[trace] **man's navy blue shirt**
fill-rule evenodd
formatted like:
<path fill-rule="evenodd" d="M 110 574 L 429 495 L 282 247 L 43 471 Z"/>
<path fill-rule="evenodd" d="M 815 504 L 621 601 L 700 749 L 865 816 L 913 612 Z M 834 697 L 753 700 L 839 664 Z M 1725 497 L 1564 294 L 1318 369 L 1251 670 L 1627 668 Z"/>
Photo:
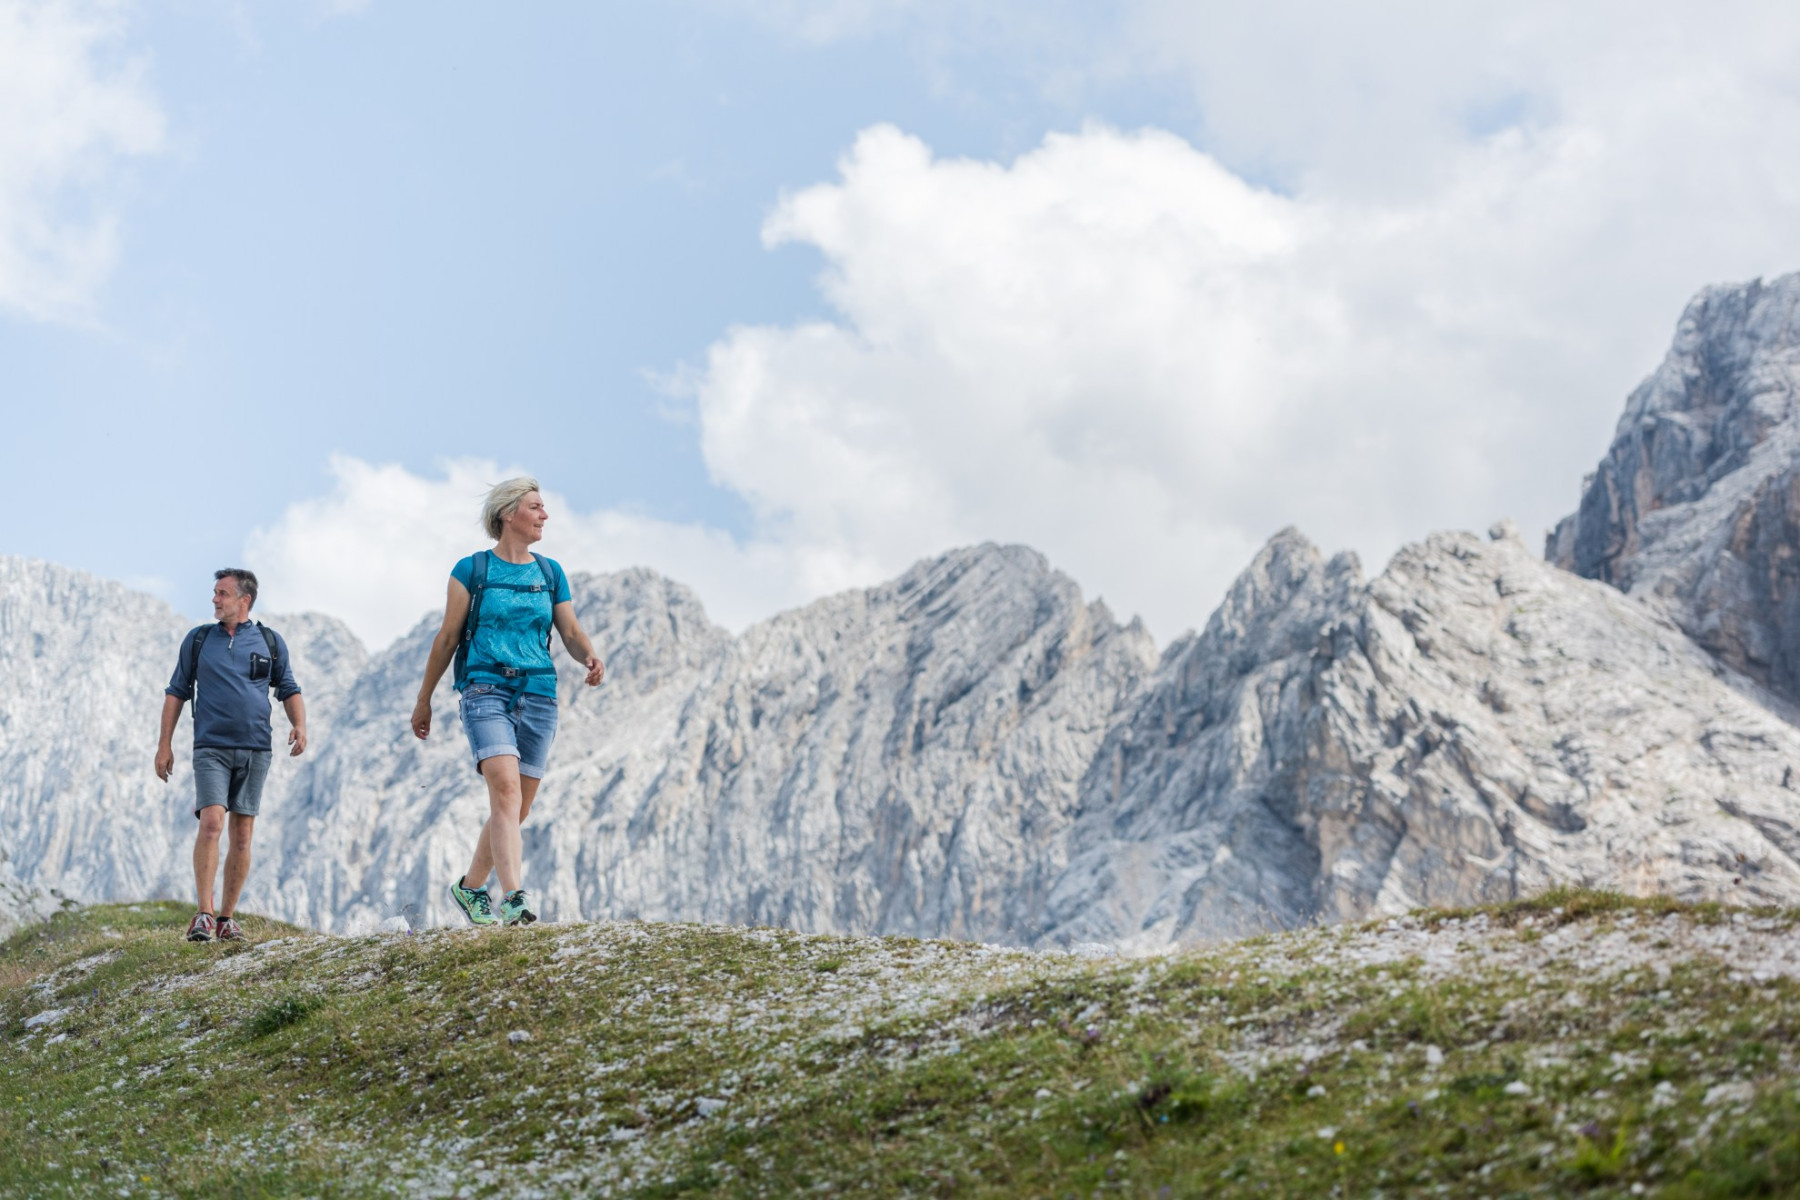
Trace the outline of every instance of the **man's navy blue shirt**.
<path fill-rule="evenodd" d="M 269 659 L 269 646 L 257 624 L 248 621 L 229 634 L 221 623 L 197 627 L 184 638 L 166 694 L 194 702 L 195 748 L 271 750 L 273 737 L 267 675 L 253 680 L 253 658 Z M 280 701 L 299 693 L 285 641 L 275 633 L 280 673 L 275 693 Z M 196 664 L 192 658 L 192 640 L 201 629 L 207 630 Z M 196 674 L 199 694 L 195 700 Z"/>

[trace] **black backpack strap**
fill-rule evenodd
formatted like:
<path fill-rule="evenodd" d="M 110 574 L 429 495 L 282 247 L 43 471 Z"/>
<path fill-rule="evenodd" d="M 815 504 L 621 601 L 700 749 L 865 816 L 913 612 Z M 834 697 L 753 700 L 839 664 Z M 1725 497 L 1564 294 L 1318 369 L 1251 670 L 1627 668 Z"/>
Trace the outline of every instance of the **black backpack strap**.
<path fill-rule="evenodd" d="M 282 670 L 282 660 L 276 635 L 259 621 L 255 624 L 262 634 L 269 652 L 270 664 L 269 688 L 274 689 L 278 688 Z"/>
<path fill-rule="evenodd" d="M 486 588 L 490 551 L 480 550 L 473 555 L 469 590 L 470 602 L 462 637 L 459 642 L 455 657 L 455 685 L 459 690 L 465 685 L 468 672 L 468 655 L 478 626 L 482 595 Z"/>
<path fill-rule="evenodd" d="M 187 638 L 182 651 L 190 659 L 190 701 L 193 709 L 197 714 L 198 684 L 198 668 L 201 648 L 217 624 L 210 624 L 197 627 Z"/>

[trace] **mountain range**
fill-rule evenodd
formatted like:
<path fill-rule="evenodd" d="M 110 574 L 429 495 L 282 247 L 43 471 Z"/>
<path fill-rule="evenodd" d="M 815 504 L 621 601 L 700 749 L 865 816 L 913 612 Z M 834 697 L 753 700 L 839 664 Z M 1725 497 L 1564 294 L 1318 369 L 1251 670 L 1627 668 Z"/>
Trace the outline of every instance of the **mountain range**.
<path fill-rule="evenodd" d="M 573 577 L 578 614 L 609 665 L 605 685 L 588 690 L 565 663 L 558 743 L 525 837 L 528 881 L 550 919 L 614 917 L 775 924 L 812 932 L 902 933 L 1034 946 L 1101 943 L 1131 951 L 1434 904 L 1500 900 L 1559 884 L 1757 903 L 1800 902 L 1800 275 L 1704 290 L 1685 310 L 1667 358 L 1628 400 L 1611 445 L 1541 556 L 1505 521 L 1483 534 L 1445 532 L 1403 549 L 1371 579 L 1352 554 L 1327 557 L 1291 528 L 1273 536 L 1202 628 L 1161 648 L 1026 546 L 976 545 L 923 561 L 889 583 L 825 598 L 732 635 L 711 623 L 692 591 L 647 569 Z M 50 563 L 0 556 L 0 905 L 14 922 L 57 902 L 189 895 L 192 782 L 180 731 L 175 779 L 164 785 L 149 770 L 162 691 L 187 622 L 156 598 Z M 326 930 L 355 930 L 398 915 L 419 926 L 450 920 L 444 885 L 460 871 L 487 807 L 444 686 L 435 699 L 438 732 L 420 744 L 406 726 L 436 617 L 374 655 L 332 617 L 263 616 L 288 639 L 308 702 L 313 751 L 272 769 L 245 907 Z"/>

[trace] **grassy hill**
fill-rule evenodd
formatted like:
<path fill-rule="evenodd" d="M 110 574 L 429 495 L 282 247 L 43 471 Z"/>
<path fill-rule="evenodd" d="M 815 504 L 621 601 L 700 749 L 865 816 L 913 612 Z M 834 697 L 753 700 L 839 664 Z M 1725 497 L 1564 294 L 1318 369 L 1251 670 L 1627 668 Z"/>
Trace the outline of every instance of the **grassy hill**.
<path fill-rule="evenodd" d="M 1563 892 L 1534 902 L 1251 939 L 1155 960 L 1025 953 L 938 941 L 804 936 L 778 930 L 616 923 L 329 938 L 249 919 L 250 947 L 183 943 L 186 910 L 162 904 L 89 907 L 17 934 L 0 949 L 0 1193 L 7 1196 L 736 1195 L 1095 1196 L 1514 1194 L 1716 1196 L 1800 1193 L 1800 917 Z"/>

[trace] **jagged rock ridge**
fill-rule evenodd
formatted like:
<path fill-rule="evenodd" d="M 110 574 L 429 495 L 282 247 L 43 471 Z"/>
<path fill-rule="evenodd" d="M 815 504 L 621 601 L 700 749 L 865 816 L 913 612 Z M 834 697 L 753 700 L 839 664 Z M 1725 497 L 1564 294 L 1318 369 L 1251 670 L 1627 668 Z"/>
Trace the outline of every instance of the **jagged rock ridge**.
<path fill-rule="evenodd" d="M 1630 396 L 1606 456 L 1584 485 L 1579 509 L 1552 531 L 1545 556 L 1567 569 L 1610 583 L 1656 606 L 1724 662 L 1792 699 L 1800 699 L 1800 348 L 1800 272 L 1771 281 L 1707 288 L 1686 307 L 1664 363 Z"/>
<path fill-rule="evenodd" d="M 831 597 L 731 636 L 710 624 L 690 591 L 647 570 L 575 578 L 577 609 L 609 663 L 607 684 L 591 691 L 565 670 L 562 725 L 542 796 L 525 829 L 529 880 L 550 916 L 770 922 L 815 931 L 914 933 L 1038 945 L 1099 941 L 1140 948 L 1433 903 L 1497 900 L 1558 883 L 1776 903 L 1800 903 L 1800 734 L 1786 699 L 1792 641 L 1780 535 L 1769 487 L 1791 469 L 1794 276 L 1768 287 L 1708 292 L 1689 310 L 1670 360 L 1633 398 L 1620 437 L 1577 514 L 1552 537 L 1552 557 L 1598 578 L 1582 579 L 1534 556 L 1504 523 L 1487 537 L 1444 533 L 1404 550 L 1371 582 L 1348 554 L 1328 560 L 1291 529 L 1265 546 L 1205 626 L 1159 652 L 1139 623 L 1122 624 L 1029 548 L 976 546 L 921 563 L 892 583 Z M 55 887 L 86 899 L 188 894 L 191 779 L 158 784 L 148 769 L 161 693 L 184 623 L 158 601 L 53 565 L 0 558 L 0 839 L 18 890 Z M 445 686 L 436 699 L 437 733 L 420 744 L 406 724 L 434 620 L 370 658 L 334 620 L 266 617 L 289 637 L 310 710 L 316 752 L 273 771 L 248 904 L 273 915 L 340 930 L 404 912 L 417 924 L 449 919 L 443 887 L 461 869 L 486 807 Z M 1763 592 L 1739 583 L 1759 537 L 1769 541 Z"/>

